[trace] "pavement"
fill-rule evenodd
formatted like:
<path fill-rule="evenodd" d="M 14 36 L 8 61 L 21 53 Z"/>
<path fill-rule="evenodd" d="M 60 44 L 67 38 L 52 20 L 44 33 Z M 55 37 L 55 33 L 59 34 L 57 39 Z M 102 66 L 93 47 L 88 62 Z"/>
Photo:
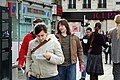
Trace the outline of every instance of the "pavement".
<path fill-rule="evenodd" d="M 27 80 L 25 74 L 21 71 L 23 70 L 18 70 L 18 80 Z"/>
<path fill-rule="evenodd" d="M 100 80 L 113 80 L 112 71 L 112 64 L 104 64 L 105 62 L 105 58 L 103 53 L 103 63 L 104 71 L 104 75 L 98 77 L 99 79 Z M 24 74 L 23 75 L 22 70 L 19 70 L 18 73 L 18 80 L 26 80 L 26 78 Z M 79 71 L 79 67 L 77 62 L 77 69 L 76 73 L 77 71 L 76 75 L 77 79 L 75 80 L 79 80 L 81 76 L 81 72 Z M 87 75 L 86 78 L 86 80 L 90 80 L 89 75 Z M 108 61 L 109 61 L 109 60 L 108 59 Z"/>
<path fill-rule="evenodd" d="M 103 61 L 104 75 L 98 76 L 98 80 L 113 80 L 112 69 L 112 64 L 105 64 L 105 57 L 103 52 L 103 58 L 102 56 Z M 79 72 L 79 68 L 77 63 L 77 76 L 76 74 L 77 78 L 76 80 L 79 80 L 81 76 L 81 72 Z M 90 80 L 89 76 L 90 77 L 87 73 L 86 80 Z M 108 61 L 109 61 L 109 60 L 108 59 Z"/>

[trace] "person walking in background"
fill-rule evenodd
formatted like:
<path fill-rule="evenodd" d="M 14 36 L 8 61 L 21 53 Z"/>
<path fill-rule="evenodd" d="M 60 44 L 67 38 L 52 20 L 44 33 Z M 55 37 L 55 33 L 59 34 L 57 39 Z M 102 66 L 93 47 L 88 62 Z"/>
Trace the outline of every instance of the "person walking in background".
<path fill-rule="evenodd" d="M 61 47 L 60 43 L 56 40 L 49 37 L 48 36 L 47 29 L 46 25 L 43 24 L 39 24 L 35 26 L 35 33 L 36 37 L 35 39 L 30 41 L 28 48 L 28 53 L 26 59 L 26 72 L 29 78 L 29 80 L 59 80 L 58 72 L 57 67 L 58 64 L 62 64 L 64 61 L 64 57 Z"/>
<path fill-rule="evenodd" d="M 114 20 L 116 24 L 116 28 L 115 26 L 114 28 L 110 30 L 110 36 L 112 45 L 111 48 L 111 52 L 113 64 L 113 74 L 114 80 L 120 80 L 120 14 L 119 14 L 115 16 Z"/>
<path fill-rule="evenodd" d="M 59 41 L 61 45 L 65 59 L 64 63 L 60 65 L 58 65 L 58 69 L 60 78 L 60 80 L 76 80 L 76 68 L 77 58 L 78 56 L 80 70 L 83 71 L 84 67 L 84 59 L 83 50 L 79 37 L 78 37 L 73 34 L 71 34 L 70 28 L 67 20 L 63 19 L 60 19 L 58 22 L 57 26 L 57 30 L 56 34 L 55 34 Z"/>
<path fill-rule="evenodd" d="M 109 64 L 111 64 L 111 46 L 108 46 L 108 47 L 104 49 L 105 57 L 105 64 L 107 64 L 108 58 L 108 54 L 109 56 Z M 110 35 L 108 31 L 107 31 L 105 36 L 105 40 L 106 44 L 110 45 L 111 43 Z"/>
<path fill-rule="evenodd" d="M 86 69 L 87 63 L 88 53 L 89 45 L 88 40 L 90 37 L 91 32 L 92 34 L 92 30 L 89 26 L 86 30 L 85 34 L 82 40 L 82 44 L 84 55 L 84 69 L 81 75 L 81 79 L 79 80 L 85 80 L 86 76 Z"/>
<path fill-rule="evenodd" d="M 18 61 L 18 68 L 21 69 L 22 69 L 23 65 L 23 63 L 24 65 L 26 60 L 25 57 L 27 54 L 29 42 L 35 38 L 36 36 L 34 32 L 34 29 L 32 32 L 31 30 L 31 32 L 26 34 L 24 38 L 20 49 Z M 43 23 L 45 22 L 41 19 L 35 19 L 33 22 L 33 30 L 34 28 L 34 26 L 38 23 Z"/>
<path fill-rule="evenodd" d="M 102 29 L 101 31 L 101 23 L 99 22 L 98 21 L 95 25 L 94 30 L 95 28 L 95 31 L 91 33 L 90 38 L 88 41 L 90 45 L 89 46 L 91 50 L 92 51 L 88 51 L 88 56 L 87 69 L 86 67 L 87 74 L 91 75 L 90 76 L 90 80 L 98 80 L 98 76 L 101 75 L 105 74 L 104 73 L 103 69 L 102 54 L 102 46 L 106 48 L 107 46 L 105 43 L 104 39 L 101 33 Z"/>

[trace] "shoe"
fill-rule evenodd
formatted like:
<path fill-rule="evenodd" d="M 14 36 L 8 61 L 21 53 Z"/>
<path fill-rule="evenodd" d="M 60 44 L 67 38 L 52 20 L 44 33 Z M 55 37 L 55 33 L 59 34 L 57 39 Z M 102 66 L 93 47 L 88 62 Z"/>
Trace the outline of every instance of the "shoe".
<path fill-rule="evenodd" d="M 81 78 L 80 80 L 85 80 L 85 78 Z"/>

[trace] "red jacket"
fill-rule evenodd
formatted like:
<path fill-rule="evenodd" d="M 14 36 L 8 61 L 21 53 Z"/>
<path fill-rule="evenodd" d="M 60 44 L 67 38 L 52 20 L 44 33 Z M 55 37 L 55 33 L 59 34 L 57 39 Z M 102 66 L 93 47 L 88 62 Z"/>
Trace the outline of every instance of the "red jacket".
<path fill-rule="evenodd" d="M 27 55 L 28 47 L 30 41 L 33 40 L 32 34 L 31 33 L 27 33 L 26 36 L 25 36 L 20 49 L 19 56 L 18 65 L 23 65 L 26 60 L 25 56 Z"/>

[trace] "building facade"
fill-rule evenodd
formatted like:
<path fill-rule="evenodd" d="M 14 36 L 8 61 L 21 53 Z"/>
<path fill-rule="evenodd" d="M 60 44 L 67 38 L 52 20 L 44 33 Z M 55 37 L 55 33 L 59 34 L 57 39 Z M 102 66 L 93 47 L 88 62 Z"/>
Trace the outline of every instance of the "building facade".
<path fill-rule="evenodd" d="M 33 25 L 32 23 L 35 18 L 40 18 L 44 20 L 48 28 L 49 35 L 51 33 L 51 29 L 52 15 L 52 7 L 51 2 L 52 4 L 51 0 L 3 0 L 1 1 L 0 2 L 0 6 L 4 6 L 6 7 L 8 6 L 8 2 L 12 3 L 12 55 L 13 53 L 12 58 L 12 62 L 15 62 L 18 57 L 20 45 L 25 35 L 29 32 L 33 30 Z"/>
<path fill-rule="evenodd" d="M 12 62 L 16 62 L 17 57 L 18 58 L 20 46 L 25 35 L 32 30 L 33 30 L 33 26 L 32 21 L 36 18 L 42 18 L 45 22 L 48 28 L 48 32 L 49 34 L 54 33 L 54 32 L 56 29 L 57 22 L 60 18 L 61 20 L 62 12 L 61 0 L 0 0 L 0 6 L 3 6 L 8 7 L 8 2 L 12 3 L 12 55 L 13 53 L 12 58 Z"/>
<path fill-rule="evenodd" d="M 90 24 L 89 26 L 93 28 L 95 23 L 97 22 L 101 22 L 103 27 L 102 27 L 104 31 L 105 32 L 110 30 L 115 25 L 113 20 L 115 15 L 118 14 L 120 14 L 120 1 L 118 0 L 62 0 L 63 13 L 62 18 L 64 18 L 68 20 L 72 25 L 76 25 L 77 23 L 77 26 L 70 26 L 72 27 L 70 28 L 74 27 L 73 29 L 74 32 L 74 28 L 76 29 L 76 27 L 80 30 L 79 31 L 83 33 L 84 31 L 83 27 L 81 27 L 82 22 L 89 22 Z M 82 35 L 84 34 L 80 35 L 81 39 L 82 37 Z"/>
<path fill-rule="evenodd" d="M 51 26 L 53 33 L 55 32 L 58 20 L 61 19 L 63 9 L 62 11 L 62 1 L 60 0 L 52 0 L 52 19 Z"/>

